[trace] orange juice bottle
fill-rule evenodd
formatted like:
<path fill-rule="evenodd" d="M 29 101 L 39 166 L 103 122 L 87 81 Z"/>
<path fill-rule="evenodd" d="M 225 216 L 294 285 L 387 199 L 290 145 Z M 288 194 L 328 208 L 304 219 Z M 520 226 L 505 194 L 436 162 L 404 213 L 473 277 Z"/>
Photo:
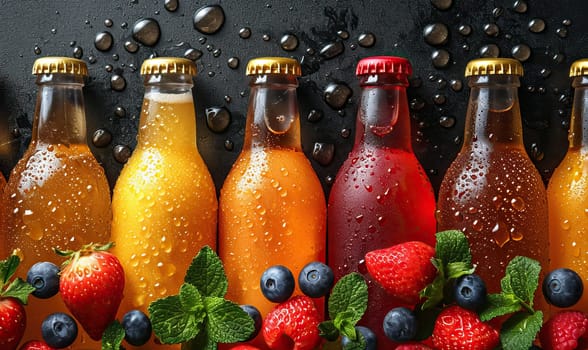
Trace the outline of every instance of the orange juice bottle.
<path fill-rule="evenodd" d="M 47 57 L 36 60 L 32 72 L 37 75 L 38 91 L 31 142 L 23 157 L 13 169 L 3 195 L 6 206 L 2 213 L 4 222 L 0 229 L 1 243 L 6 245 L 8 252 L 16 252 L 22 260 L 18 275 L 24 279 L 28 270 L 35 262 L 50 261 L 59 265 L 64 261 L 52 249 L 80 249 L 82 245 L 92 242 L 107 242 L 110 237 L 111 218 L 110 189 L 102 167 L 97 162 L 87 144 L 83 89 L 87 68 L 82 60 L 62 57 Z M 59 296 L 43 300 L 31 297 L 27 308 L 27 328 L 23 342 L 32 339 L 41 339 L 41 322 L 49 314 L 55 312 L 68 312 Z M 81 328 L 77 341 L 72 345 L 72 349 L 101 349 L 100 343 L 92 341 Z"/>
<path fill-rule="evenodd" d="M 273 265 L 286 265 L 296 277 L 304 265 L 312 261 L 325 261 L 326 219 L 326 203 L 319 180 L 301 149 L 299 117 L 296 94 L 297 78 L 301 71 L 298 61 L 288 58 L 271 57 L 252 59 L 247 66 L 247 75 L 251 77 L 250 84 L 251 89 L 243 149 L 228 175 L 222 188 L 220 198 L 219 229 L 219 253 L 225 267 L 229 283 L 227 298 L 241 304 L 251 304 L 258 308 L 264 318 L 274 305 L 266 300 L 260 290 L 260 278 L 264 270 Z M 317 307 L 322 308 L 317 301 Z"/>
<path fill-rule="evenodd" d="M 463 230 L 469 240 L 473 261 L 477 266 L 476 272 L 484 279 L 490 293 L 500 292 L 500 281 L 510 260 L 519 254 L 539 261 L 543 272 L 548 263 L 548 225 L 546 192 L 540 175 L 528 156 L 523 145 L 522 123 L 517 92 L 520 77 L 523 73 L 522 65 L 517 60 L 498 58 L 494 59 L 479 59 L 468 62 L 466 73 L 471 89 L 466 119 L 464 142 L 458 155 L 447 171 L 440 187 L 437 217 L 439 230 L 454 229 Z M 542 301 L 541 293 L 536 293 L 536 301 Z"/>
<path fill-rule="evenodd" d="M 569 135 L 569 148 L 564 158 L 551 177 L 547 192 L 548 196 L 550 243 L 550 268 L 553 269 L 565 267 L 573 269 L 581 276 L 585 284 L 588 280 L 588 129 L 588 66 L 588 59 L 583 59 L 573 63 L 570 69 L 570 77 L 574 77 L 572 84 L 575 90 Z M 588 293 L 584 292 L 582 299 L 573 307 L 579 310 L 588 311 Z"/>
<path fill-rule="evenodd" d="M 156 58 L 146 60 L 141 67 L 141 73 L 144 77 L 145 91 L 136 148 L 118 178 L 113 193 L 113 210 L 112 239 L 116 244 L 113 252 L 121 261 L 125 270 L 126 281 L 123 301 L 119 310 L 120 316 L 132 309 L 139 309 L 146 313 L 150 302 L 169 295 L 178 293 L 188 267 L 200 248 L 206 245 L 216 249 L 217 203 L 215 187 L 210 174 L 197 148 L 196 140 L 196 120 L 192 89 L 196 66 L 191 60 L 178 58 Z M 163 349 L 151 341 L 140 349 Z"/>

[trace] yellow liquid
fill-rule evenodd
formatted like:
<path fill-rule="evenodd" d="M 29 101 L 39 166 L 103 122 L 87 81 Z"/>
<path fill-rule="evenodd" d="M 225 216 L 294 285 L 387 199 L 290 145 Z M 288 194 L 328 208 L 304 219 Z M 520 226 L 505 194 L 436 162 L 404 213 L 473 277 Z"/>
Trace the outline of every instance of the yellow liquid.
<path fill-rule="evenodd" d="M 123 302 L 119 311 L 119 317 L 131 309 L 139 309 L 148 314 L 147 309 L 150 303 L 159 298 L 178 293 L 188 267 L 199 250 L 206 244 L 216 250 L 217 201 L 214 184 L 206 166 L 196 148 L 195 121 L 194 108 L 191 94 L 181 95 L 147 95 L 143 105 L 138 146 L 118 177 L 113 196 L 113 214 L 112 237 L 116 244 L 113 251 L 123 264 L 126 280 Z M 152 340 L 139 349 L 179 349 L 180 345 L 170 346 L 156 345 Z M 135 348 L 125 344 L 128 349 Z"/>
<path fill-rule="evenodd" d="M 3 213 L 4 221 L 0 234 L 0 240 L 7 243 L 2 256 L 6 257 L 11 251 L 16 251 L 22 260 L 18 273 L 21 278 L 26 278 L 27 271 L 35 263 L 41 261 L 50 261 L 59 265 L 65 260 L 54 252 L 52 248 L 59 248 L 63 250 L 78 249 L 84 244 L 92 242 L 108 242 L 110 235 L 111 216 L 110 199 L 110 189 L 102 169 L 90 152 L 86 144 L 62 145 L 32 144 L 13 170 L 4 192 L 5 209 Z M 26 307 L 27 317 L 27 327 L 23 342 L 33 339 L 41 339 L 40 329 L 43 319 L 53 312 L 64 312 L 70 314 L 58 295 L 44 301 L 31 296 Z M 78 339 L 71 348 L 76 349 L 101 349 L 100 343 L 92 341 L 85 333 L 80 325 Z"/>
<path fill-rule="evenodd" d="M 581 276 L 585 286 L 588 278 L 588 160 L 586 152 L 578 148 L 570 148 L 560 165 L 555 170 L 550 180 L 547 192 L 548 196 L 550 243 L 550 269 L 566 267 L 575 271 Z M 585 291 L 579 302 L 572 308 L 588 312 L 588 295 Z"/>

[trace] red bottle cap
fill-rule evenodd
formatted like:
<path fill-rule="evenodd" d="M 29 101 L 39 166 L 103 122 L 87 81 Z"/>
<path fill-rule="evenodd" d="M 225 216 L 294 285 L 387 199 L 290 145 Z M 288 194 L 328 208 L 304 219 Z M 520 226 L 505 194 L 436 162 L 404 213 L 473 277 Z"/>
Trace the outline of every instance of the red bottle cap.
<path fill-rule="evenodd" d="M 384 73 L 393 74 L 404 74 L 408 76 L 412 75 L 412 67 L 409 60 L 405 58 L 392 56 L 374 56 L 361 59 L 357 65 L 356 72 L 357 76 L 363 75 L 380 74 Z"/>

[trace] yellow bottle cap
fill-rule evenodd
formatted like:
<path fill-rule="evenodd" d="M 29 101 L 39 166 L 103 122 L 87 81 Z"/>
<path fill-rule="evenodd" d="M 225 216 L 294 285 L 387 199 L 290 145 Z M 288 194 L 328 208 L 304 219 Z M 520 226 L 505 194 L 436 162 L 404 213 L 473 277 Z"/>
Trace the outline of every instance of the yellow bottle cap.
<path fill-rule="evenodd" d="M 86 63 L 83 61 L 78 59 L 66 57 L 44 57 L 36 60 L 33 65 L 32 74 L 36 75 L 43 74 L 52 74 L 56 73 L 67 74 L 72 74 L 86 76 L 88 75 L 88 71 Z"/>
<path fill-rule="evenodd" d="M 188 74 L 194 77 L 197 73 L 197 69 L 195 63 L 189 59 L 172 57 L 157 57 L 159 58 L 146 59 L 143 63 L 140 71 L 141 75 L 162 74 Z"/>
<path fill-rule="evenodd" d="M 518 60 L 507 58 L 482 58 L 471 60 L 467 65 L 465 71 L 465 76 L 467 77 L 471 76 L 490 75 L 512 75 L 523 76 L 523 69 L 522 65 Z"/>
<path fill-rule="evenodd" d="M 575 77 L 579 76 L 588 75 L 588 59 L 579 59 L 581 60 L 574 61 L 571 66 L 570 69 L 569 76 L 571 77 Z"/>
<path fill-rule="evenodd" d="M 287 75 L 301 76 L 301 68 L 299 62 L 294 59 L 282 57 L 263 57 L 259 58 L 256 58 L 249 61 L 246 68 L 246 75 L 274 74 Z"/>

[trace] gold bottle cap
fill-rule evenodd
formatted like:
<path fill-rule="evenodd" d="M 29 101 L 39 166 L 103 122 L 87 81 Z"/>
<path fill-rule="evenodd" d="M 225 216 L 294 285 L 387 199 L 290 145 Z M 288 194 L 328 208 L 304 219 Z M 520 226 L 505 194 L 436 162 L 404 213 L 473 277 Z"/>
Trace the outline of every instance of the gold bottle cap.
<path fill-rule="evenodd" d="M 86 63 L 83 61 L 78 59 L 66 57 L 45 57 L 35 60 L 33 65 L 32 74 L 36 75 L 43 74 L 52 74 L 56 73 L 67 74 L 72 74 L 86 76 L 88 75 L 88 71 Z"/>
<path fill-rule="evenodd" d="M 465 76 L 467 77 L 471 76 L 490 75 L 512 75 L 523 76 L 523 69 L 522 65 L 518 60 L 507 58 L 482 58 L 471 60 L 467 65 L 465 71 Z"/>
<path fill-rule="evenodd" d="M 588 75 L 588 59 L 579 59 L 581 60 L 574 61 L 571 66 L 570 69 L 569 75 L 570 77 L 574 77 Z"/>
<path fill-rule="evenodd" d="M 301 68 L 299 62 L 294 59 L 282 57 L 259 57 L 261 58 L 256 58 L 249 61 L 246 68 L 246 75 L 274 74 L 287 75 L 301 76 Z"/>
<path fill-rule="evenodd" d="M 146 59 L 143 63 L 140 70 L 141 75 L 162 74 L 188 74 L 194 77 L 197 73 L 197 69 L 195 63 L 189 59 L 172 57 L 156 57 L 158 58 Z"/>

